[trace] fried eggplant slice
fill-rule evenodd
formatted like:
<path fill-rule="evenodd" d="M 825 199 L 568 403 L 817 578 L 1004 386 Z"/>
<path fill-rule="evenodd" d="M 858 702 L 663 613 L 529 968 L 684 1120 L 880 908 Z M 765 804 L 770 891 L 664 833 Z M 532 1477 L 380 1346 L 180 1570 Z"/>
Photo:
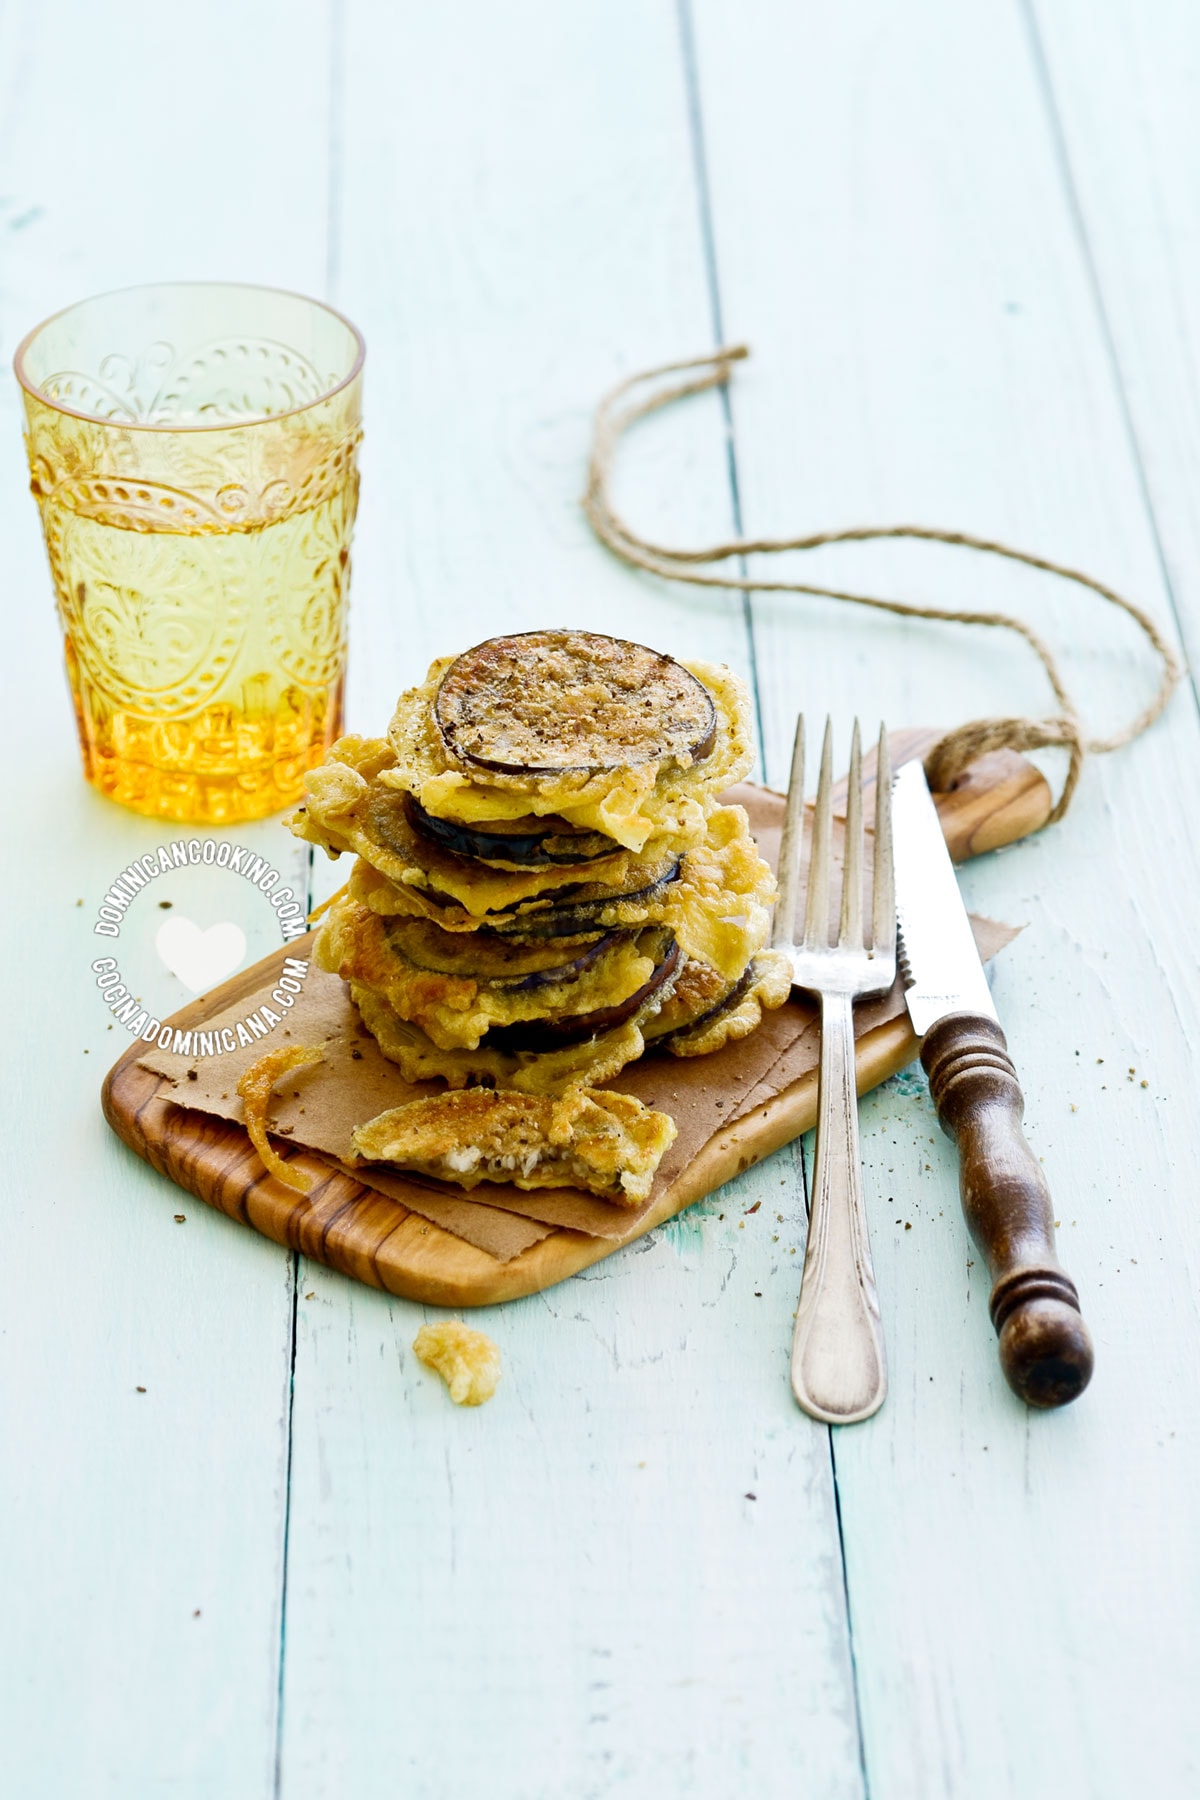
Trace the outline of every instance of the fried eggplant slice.
<path fill-rule="evenodd" d="M 712 697 L 697 679 L 671 658 L 629 641 L 578 630 L 541 630 L 487 640 L 456 658 L 441 678 L 434 705 L 435 723 L 450 757 L 460 763 L 503 774 L 546 776 L 563 772 L 601 774 L 651 763 L 686 768 L 710 755 L 716 738 L 716 712 Z"/>
<path fill-rule="evenodd" d="M 569 898 L 491 916 L 486 925 L 488 932 L 531 940 L 541 938 L 575 941 L 578 937 L 600 929 L 634 928 L 661 917 L 672 887 L 681 877 L 682 859 L 671 858 L 650 867 L 651 880 L 643 887 L 630 886 L 623 890 L 581 887 Z"/>
<path fill-rule="evenodd" d="M 287 821 L 295 835 L 323 847 L 332 856 L 353 852 L 383 879 L 373 885 L 380 898 L 375 909 L 424 915 L 452 930 L 474 930 L 496 915 L 508 923 L 528 909 L 547 909 L 563 900 L 589 902 L 639 893 L 676 874 L 680 854 L 656 839 L 639 855 L 612 843 L 608 856 L 575 865 L 493 866 L 453 852 L 420 836 L 410 821 L 407 795 L 379 784 L 376 752 L 378 740 L 346 739 L 335 745 L 327 762 L 308 774 L 306 802 Z M 599 920 L 595 929 L 632 920 Z M 363 764 L 376 764 L 374 773 L 365 773 Z"/>
<path fill-rule="evenodd" d="M 630 933 L 611 930 L 568 941 L 552 938 L 530 940 L 500 936 L 484 929 L 473 933 L 448 932 L 431 920 L 415 916 L 384 915 L 388 940 L 414 967 L 500 985 L 536 987 L 555 984 L 582 972 Z"/>
<path fill-rule="evenodd" d="M 551 1187 L 576 1187 L 619 1205 L 636 1206 L 648 1198 L 661 1157 L 677 1135 L 674 1121 L 630 1096 L 574 1084 L 557 1098 L 481 1088 L 418 1099 L 384 1113 L 353 1131 L 353 1148 L 362 1160 L 384 1163 L 471 1190 L 483 1182 L 510 1184 L 527 1191 Z"/>
<path fill-rule="evenodd" d="M 378 774 L 381 785 L 412 793 L 427 814 L 465 826 L 490 829 L 495 822 L 552 816 L 576 829 L 597 832 L 638 853 L 652 840 L 680 854 L 702 838 L 707 810 L 714 796 L 747 774 L 753 760 L 750 699 L 744 683 L 724 666 L 699 663 L 678 666 L 704 690 L 714 710 L 715 728 L 712 747 L 702 759 L 684 762 L 682 754 L 591 772 L 586 767 L 511 774 L 456 759 L 448 749 L 433 714 L 442 683 L 456 658 L 435 661 L 424 684 L 402 695 L 388 731 L 395 763 Z"/>
<path fill-rule="evenodd" d="M 791 992 L 791 962 L 783 952 L 766 950 L 755 957 L 743 977 L 718 1006 L 656 1040 L 655 1048 L 664 1047 L 677 1057 L 692 1057 L 710 1054 L 751 1034 L 761 1022 L 764 1011 L 776 1009 L 785 1003 Z"/>
<path fill-rule="evenodd" d="M 642 1029 L 666 998 L 669 983 L 648 998 L 635 1017 L 622 1026 L 585 1041 L 543 1053 L 524 1051 L 504 1052 L 484 1042 L 475 1050 L 439 1048 L 415 1025 L 401 1019 L 383 997 L 358 982 L 350 982 L 351 998 L 383 1055 L 396 1064 L 408 1083 L 442 1078 L 452 1090 L 478 1086 L 498 1086 L 532 1094 L 556 1094 L 579 1080 L 594 1085 L 607 1081 L 643 1054 L 645 1043 Z"/>
<path fill-rule="evenodd" d="M 713 1017 L 742 994 L 750 984 L 753 964 L 749 964 L 739 977 L 731 981 L 710 965 L 696 958 L 687 958 L 669 996 L 653 1020 L 648 1023 L 644 1033 L 648 1048 L 661 1048 L 674 1033 L 690 1030 Z"/>
<path fill-rule="evenodd" d="M 558 818 L 539 819 L 536 815 L 527 815 L 508 821 L 495 821 L 486 829 L 441 819 L 427 812 L 409 795 L 407 814 L 416 833 L 452 852 L 504 868 L 518 868 L 584 864 L 613 855 L 615 841 L 600 833 L 581 830 Z"/>
<path fill-rule="evenodd" d="M 462 888 L 476 910 L 471 910 L 459 899 L 442 890 L 391 879 L 363 857 L 356 862 L 349 884 L 350 894 L 382 915 L 419 917 L 431 920 L 447 932 L 470 934 L 479 932 L 520 937 L 588 938 L 611 929 L 637 927 L 661 916 L 666 891 L 680 875 L 681 859 L 671 856 L 659 859 L 626 857 L 620 880 L 567 883 L 523 899 L 510 900 L 485 878 L 496 874 L 476 866 L 469 881 Z M 486 911 L 487 903 L 495 898 L 506 902 Z"/>
<path fill-rule="evenodd" d="M 547 1044 L 594 1036 L 632 1017 L 672 970 L 665 967 L 675 946 L 668 932 L 656 925 L 639 934 L 614 933 L 602 954 L 560 958 L 557 966 L 522 975 L 486 979 L 470 972 L 435 970 L 414 964 L 384 918 L 350 898 L 331 907 L 314 943 L 313 956 L 319 967 L 381 995 L 399 1018 L 418 1027 L 440 1048 L 474 1050 L 489 1033 L 557 1020 L 562 1030 L 548 1034 Z M 523 1043 L 518 1037 L 501 1048 L 520 1049 L 544 1046 Z"/>
<path fill-rule="evenodd" d="M 624 1024 L 638 1013 L 646 1002 L 673 981 L 680 968 L 681 958 L 678 944 L 666 933 L 666 950 L 643 985 L 624 1001 L 587 1013 L 572 1012 L 551 1017 L 536 1017 L 530 1022 L 502 1027 L 491 1034 L 493 1044 L 507 1050 L 546 1052 L 565 1045 L 589 1040 Z"/>

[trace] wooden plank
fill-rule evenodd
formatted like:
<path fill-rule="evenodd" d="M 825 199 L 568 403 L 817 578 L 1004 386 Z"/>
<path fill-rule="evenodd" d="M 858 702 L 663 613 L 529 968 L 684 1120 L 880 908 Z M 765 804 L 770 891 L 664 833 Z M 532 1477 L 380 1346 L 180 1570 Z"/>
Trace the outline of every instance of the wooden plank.
<path fill-rule="evenodd" d="M 827 1438 L 795 1421 L 786 1391 L 786 1330 L 761 1324 L 768 1282 L 791 1288 L 800 1193 L 789 1161 L 742 1177 L 709 1209 L 545 1297 L 515 1302 L 481 1318 L 504 1349 L 502 1393 L 476 1416 L 458 1414 L 408 1350 L 424 1312 L 306 1267 L 299 1310 L 284 1706 L 283 1794 L 522 1795 L 658 1790 L 720 1795 L 802 1769 L 807 1791 L 851 1800 L 861 1790 Z M 593 401 L 620 374 L 712 341 L 674 16 L 669 5 L 459 6 L 452 31 L 438 8 L 380 9 L 355 0 L 346 7 L 344 223 L 339 296 L 367 330 L 369 402 L 349 707 L 355 729 L 379 731 L 398 692 L 432 657 L 495 632 L 562 621 L 627 634 L 670 651 L 750 665 L 739 601 L 679 594 L 629 574 L 595 547 L 578 510 Z M 649 428 L 631 448 L 627 491 L 686 534 L 730 527 L 721 407 L 697 405 L 683 472 L 669 433 Z"/>
<path fill-rule="evenodd" d="M 1064 825 L 964 872 L 969 903 L 1030 925 L 996 971 L 995 994 L 1029 1101 L 1029 1135 L 1044 1161 L 1098 1352 L 1090 1394 L 1061 1416 L 1031 1417 L 1004 1388 L 986 1315 L 987 1285 L 958 1218 L 953 1164 L 916 1073 L 887 1085 L 864 1106 L 864 1152 L 892 1380 L 889 1403 L 871 1423 L 836 1434 L 835 1446 L 868 1780 L 885 1800 L 1082 1793 L 1110 1800 L 1142 1788 L 1180 1797 L 1194 1790 L 1197 1769 L 1195 1616 L 1200 1584 L 1191 1518 L 1200 1462 L 1180 1422 L 1195 1405 L 1200 1331 L 1196 1301 L 1195 1132 L 1197 977 L 1185 922 L 1200 872 L 1190 815 L 1200 747 L 1191 701 L 1180 698 L 1163 724 L 1124 755 L 1092 766 Z M 753 532 L 913 519 L 1004 536 L 1094 569 L 1167 612 L 1153 536 L 1020 16 L 1001 6 L 795 10 L 756 0 L 736 12 L 698 0 L 698 36 L 722 291 L 729 333 L 752 337 L 758 355 L 734 393 L 743 504 Z M 770 769 L 783 768 L 790 712 L 833 710 L 844 734 L 851 711 L 960 718 L 1045 704 L 1021 657 L 957 629 L 896 624 L 767 600 L 756 605 Z M 849 585 L 1021 607 L 1068 649 L 1072 677 L 1101 721 L 1139 705 L 1152 673 L 1129 637 L 1045 584 L 965 558 L 884 546 L 806 560 Z"/>
<path fill-rule="evenodd" d="M 291 1273 L 287 1254 L 182 1197 L 113 1138 L 100 1115 L 99 1084 L 120 1036 L 94 987 L 95 907 L 130 859 L 181 833 L 97 799 L 81 779 L 37 514 L 28 496 L 16 382 L 0 381 L 0 484 L 6 564 L 5 701 L 0 722 L 6 798 L 8 944 L 8 1020 L 26 1041 L 10 1060 L 0 1100 L 6 1156 L 6 1280 L 0 1353 L 5 1466 L 0 1525 L 11 1551 L 4 1599 L 3 1784 L 7 1793 L 120 1797 L 161 1791 L 268 1796 L 273 1784 L 290 1365 Z M 0 24 L 0 227 L 6 248 L 0 324 L 6 357 L 38 318 L 80 296 L 139 280 L 224 275 L 321 291 L 326 200 L 326 9 L 313 3 L 244 9 L 220 0 L 185 35 L 178 12 L 132 0 L 104 10 L 17 1 Z M 162 879 L 132 907 L 119 942 L 123 968 L 174 1007 L 181 998 L 153 953 L 159 898 L 203 895 Z M 269 907 L 238 887 L 225 893 L 252 960 L 280 938 Z M 303 887 L 305 861 L 272 821 L 233 832 Z"/>
<path fill-rule="evenodd" d="M 1195 9 L 1184 0 L 1157 0 L 1152 7 L 1114 0 L 1099 10 L 1075 0 L 1028 6 L 1031 47 L 1053 122 L 1063 175 L 1077 210 L 1077 226 L 1087 255 L 1166 569 L 1193 665 L 1200 654 L 1200 530 L 1194 500 L 1200 478 L 1200 386 L 1196 373 L 1200 326 L 1200 246 L 1196 226 L 1195 194 L 1200 174 L 1200 132 L 1195 101 L 1200 48 Z"/>

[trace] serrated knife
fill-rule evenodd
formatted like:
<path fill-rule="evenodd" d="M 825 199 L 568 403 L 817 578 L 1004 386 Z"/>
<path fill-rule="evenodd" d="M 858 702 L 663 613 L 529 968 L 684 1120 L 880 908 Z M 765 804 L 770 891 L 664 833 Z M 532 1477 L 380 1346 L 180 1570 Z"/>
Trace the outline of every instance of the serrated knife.
<path fill-rule="evenodd" d="M 899 963 L 912 1025 L 923 1041 L 921 1056 L 940 1124 L 958 1147 L 962 1206 L 971 1235 L 985 1259 L 993 1282 L 989 1312 L 998 1335 L 1001 1366 L 1011 1387 L 1026 1403 L 1043 1408 L 1063 1405 L 1081 1393 L 1092 1373 L 1093 1351 L 1075 1287 L 1056 1257 L 1052 1206 L 1044 1175 L 1021 1130 L 1024 1102 L 922 766 L 917 761 L 900 767 L 893 784 L 893 827 Z"/>

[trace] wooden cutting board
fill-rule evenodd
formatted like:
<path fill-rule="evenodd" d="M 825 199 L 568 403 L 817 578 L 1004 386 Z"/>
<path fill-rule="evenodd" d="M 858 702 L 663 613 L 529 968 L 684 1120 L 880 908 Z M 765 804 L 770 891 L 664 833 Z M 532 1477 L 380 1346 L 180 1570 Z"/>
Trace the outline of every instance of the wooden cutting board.
<path fill-rule="evenodd" d="M 170 1082 L 137 1064 L 146 1047 L 138 1043 L 123 1055 L 103 1082 L 102 1103 L 108 1123 L 135 1152 L 177 1185 L 266 1236 L 356 1279 L 404 1297 L 451 1307 L 488 1305 L 541 1290 L 622 1248 L 813 1126 L 816 1116 L 816 1071 L 716 1134 L 620 1243 L 559 1228 L 510 1261 L 501 1262 L 307 1151 L 291 1159 L 314 1175 L 313 1190 L 303 1196 L 267 1175 L 242 1126 L 175 1104 Z M 939 818 L 956 861 L 1025 837 L 1045 824 L 1051 803 L 1049 788 L 1032 763 L 1002 751 L 973 765 L 950 793 L 938 797 Z M 858 1090 L 864 1092 L 911 1063 L 919 1048 L 905 1014 L 860 1037 L 856 1043 Z M 195 1029 L 258 989 L 281 951 L 190 1004 L 168 1022 L 179 1030 Z M 891 735 L 895 762 L 921 754 L 940 734 L 916 730 Z M 286 949 L 303 956 L 306 939 Z"/>

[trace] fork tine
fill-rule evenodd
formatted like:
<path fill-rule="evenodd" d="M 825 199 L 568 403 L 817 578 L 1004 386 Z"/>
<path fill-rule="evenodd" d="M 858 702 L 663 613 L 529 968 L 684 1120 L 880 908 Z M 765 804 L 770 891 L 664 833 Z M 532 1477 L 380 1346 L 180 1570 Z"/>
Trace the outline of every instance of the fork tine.
<path fill-rule="evenodd" d="M 864 846 L 863 829 L 861 735 L 857 717 L 853 725 L 849 772 L 845 838 L 844 843 L 842 896 L 838 948 L 861 949 L 863 937 L 862 887 Z"/>
<path fill-rule="evenodd" d="M 773 921 L 771 942 L 773 947 L 791 948 L 795 942 L 804 816 L 804 756 L 805 748 L 804 717 L 802 713 L 797 718 L 778 866 L 778 894 Z"/>
<path fill-rule="evenodd" d="M 877 754 L 872 953 L 875 958 L 895 956 L 897 921 L 895 901 L 892 826 L 892 775 L 886 727 L 881 725 Z"/>
<path fill-rule="evenodd" d="M 832 818 L 832 720 L 827 716 L 822 750 L 818 790 L 815 804 L 811 853 L 806 898 L 804 944 L 806 948 L 821 948 L 829 945 L 829 915 L 831 872 Z"/>

